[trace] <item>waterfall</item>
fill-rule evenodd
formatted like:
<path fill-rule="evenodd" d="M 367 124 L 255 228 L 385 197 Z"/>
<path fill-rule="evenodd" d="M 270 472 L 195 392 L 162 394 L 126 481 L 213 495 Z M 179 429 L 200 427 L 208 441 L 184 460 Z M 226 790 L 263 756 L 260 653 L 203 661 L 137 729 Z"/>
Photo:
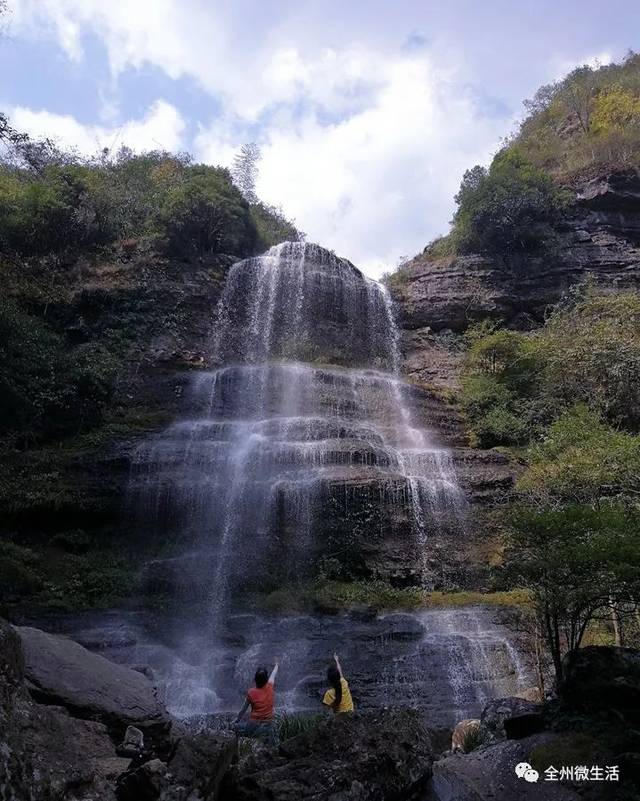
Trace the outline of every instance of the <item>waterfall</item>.
<path fill-rule="evenodd" d="M 405 567 L 406 580 L 419 584 L 431 530 L 451 524 L 463 505 L 448 452 L 435 444 L 431 433 L 415 426 L 407 399 L 408 389 L 398 375 L 398 335 L 388 294 L 383 286 L 364 277 L 352 264 L 313 244 L 284 242 L 258 257 L 238 262 L 231 269 L 216 313 L 211 356 L 218 368 L 193 374 L 184 417 L 138 449 L 132 482 L 148 522 L 173 530 L 173 540 L 189 551 L 187 585 L 206 594 L 214 609 L 224 608 L 235 590 L 269 589 L 312 573 L 318 561 L 340 551 L 337 529 L 349 525 L 349 513 L 365 502 L 379 506 L 375 536 L 401 542 L 412 563 Z M 357 552 L 350 555 L 354 572 L 385 577 L 384 564 L 369 565 Z"/>

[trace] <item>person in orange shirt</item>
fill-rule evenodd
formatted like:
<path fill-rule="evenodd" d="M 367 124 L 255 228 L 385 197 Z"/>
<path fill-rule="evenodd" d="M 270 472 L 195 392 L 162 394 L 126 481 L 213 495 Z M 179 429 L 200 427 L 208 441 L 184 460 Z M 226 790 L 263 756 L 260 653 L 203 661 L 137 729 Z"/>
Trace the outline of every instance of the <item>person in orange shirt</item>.
<path fill-rule="evenodd" d="M 266 668 L 259 668 L 255 674 L 255 686 L 247 691 L 244 704 L 237 717 L 235 723 L 236 732 L 241 736 L 254 737 L 263 737 L 271 742 L 275 741 L 274 720 L 274 708 L 275 694 L 274 685 L 279 665 L 277 659 L 272 670 L 268 675 Z M 249 720 L 241 723 L 241 720 L 249 708 L 251 709 Z"/>
<path fill-rule="evenodd" d="M 327 679 L 331 687 L 325 692 L 322 703 L 330 708 L 335 714 L 339 714 L 354 711 L 354 705 L 347 680 L 344 678 L 338 655 L 334 653 L 334 659 L 335 665 L 331 665 L 328 669 L 327 674 Z"/>

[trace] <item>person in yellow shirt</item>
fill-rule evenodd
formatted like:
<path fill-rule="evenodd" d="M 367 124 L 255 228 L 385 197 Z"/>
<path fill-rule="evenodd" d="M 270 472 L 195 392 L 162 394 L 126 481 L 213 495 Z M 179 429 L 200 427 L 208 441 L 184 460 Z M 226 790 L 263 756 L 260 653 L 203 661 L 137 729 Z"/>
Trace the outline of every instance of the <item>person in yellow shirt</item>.
<path fill-rule="evenodd" d="M 344 678 L 338 655 L 334 654 L 335 665 L 331 665 L 328 669 L 327 674 L 327 679 L 331 687 L 325 692 L 322 703 L 331 708 L 335 715 L 336 714 L 354 711 L 354 705 L 347 680 Z"/>

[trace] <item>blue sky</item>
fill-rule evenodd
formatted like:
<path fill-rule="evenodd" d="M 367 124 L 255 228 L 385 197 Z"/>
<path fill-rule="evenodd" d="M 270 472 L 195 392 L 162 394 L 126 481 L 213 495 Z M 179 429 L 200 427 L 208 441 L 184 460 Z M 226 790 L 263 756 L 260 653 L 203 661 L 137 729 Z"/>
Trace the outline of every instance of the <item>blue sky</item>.
<path fill-rule="evenodd" d="M 9 28 L 0 44 L 0 104 L 18 127 L 88 151 L 127 144 L 139 150 L 159 147 L 191 151 L 198 160 L 227 165 L 242 142 L 258 141 L 263 153 L 258 189 L 265 201 L 282 205 L 311 239 L 336 250 L 375 277 L 421 249 L 432 237 L 445 232 L 463 169 L 488 161 L 503 137 L 513 131 L 526 97 L 579 64 L 617 60 L 640 45 L 640 11 L 636 0 L 535 0 L 420 0 L 127 0 L 9 0 Z"/>

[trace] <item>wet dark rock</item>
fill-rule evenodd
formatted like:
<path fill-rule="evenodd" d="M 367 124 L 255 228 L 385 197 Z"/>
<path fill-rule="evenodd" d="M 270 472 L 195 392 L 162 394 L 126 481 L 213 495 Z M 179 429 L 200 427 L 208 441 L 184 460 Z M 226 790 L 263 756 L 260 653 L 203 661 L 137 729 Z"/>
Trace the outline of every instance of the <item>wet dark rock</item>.
<path fill-rule="evenodd" d="M 323 722 L 316 728 L 282 743 L 279 748 L 257 750 L 230 772 L 224 785 L 222 797 L 224 801 L 302 801 L 306 799 L 340 801 L 407 801 L 420 796 L 432 771 L 433 753 L 428 733 L 418 713 L 412 710 L 388 709 L 337 716 Z"/>
<path fill-rule="evenodd" d="M 542 705 L 519 697 L 506 697 L 492 700 L 483 710 L 481 716 L 481 727 L 488 740 L 496 740 L 506 738 L 518 739 L 540 731 L 543 727 Z"/>
<path fill-rule="evenodd" d="M 181 737 L 176 744 L 168 764 L 173 783 L 197 790 L 204 799 L 217 799 L 220 785 L 236 754 L 237 742 L 235 735 L 230 731 L 206 732 Z"/>
<path fill-rule="evenodd" d="M 116 788 L 117 801 L 157 801 L 163 792 L 169 788 L 170 782 L 167 765 L 159 759 L 153 759 L 128 771 L 119 777 Z"/>
<path fill-rule="evenodd" d="M 532 750 L 542 746 L 552 748 L 559 736 L 546 732 L 517 740 L 504 740 L 476 750 L 468 754 L 456 754 L 437 761 L 434 765 L 432 783 L 425 801 L 578 801 L 582 797 L 576 790 L 559 783 L 544 782 L 542 777 L 535 783 L 530 783 L 517 776 L 514 769 L 519 762 L 530 762 Z"/>
<path fill-rule="evenodd" d="M 640 720 L 640 650 L 632 648 L 609 646 L 588 646 L 572 651 L 565 656 L 563 667 L 563 681 L 559 689 L 561 698 L 567 703 L 579 709 L 590 710 L 602 710 L 615 709 L 620 711 L 631 720 Z"/>
<path fill-rule="evenodd" d="M 202 732 L 197 734 L 185 734 L 178 739 L 167 763 L 155 759 L 134 767 L 119 778 L 117 786 L 117 801 L 181 801 L 185 799 L 201 799 L 205 801 L 217 801 L 220 785 L 236 754 L 237 747 L 235 735 L 230 732 Z"/>
<path fill-rule="evenodd" d="M 110 778 L 115 770 L 126 767 L 128 760 L 118 760 L 106 727 L 101 723 L 73 718 L 66 710 L 56 706 L 43 706 L 33 702 L 26 688 L 24 678 L 24 666 L 20 639 L 12 627 L 0 619 L 0 800 L 9 801 L 114 801 Z"/>
<path fill-rule="evenodd" d="M 117 748 L 117 754 L 123 757 L 136 758 L 143 754 L 145 749 L 144 739 L 144 735 L 142 731 L 136 727 L 132 726 L 127 726 L 123 741 Z"/>
<path fill-rule="evenodd" d="M 34 699 L 44 703 L 62 705 L 76 716 L 103 722 L 116 739 L 123 738 L 127 725 L 134 725 L 144 731 L 151 742 L 160 745 L 168 734 L 170 723 L 165 711 L 156 698 L 154 688 L 143 675 L 91 652 L 72 640 L 28 627 L 18 627 L 16 631 L 19 635 L 24 655 L 27 686 Z"/>

